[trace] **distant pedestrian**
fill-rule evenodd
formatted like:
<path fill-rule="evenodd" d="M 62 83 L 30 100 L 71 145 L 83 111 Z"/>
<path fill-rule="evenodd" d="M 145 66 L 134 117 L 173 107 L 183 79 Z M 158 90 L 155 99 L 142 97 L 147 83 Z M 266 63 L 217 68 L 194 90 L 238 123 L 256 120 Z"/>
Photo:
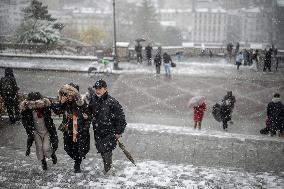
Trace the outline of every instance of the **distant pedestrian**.
<path fill-rule="evenodd" d="M 104 172 L 106 175 L 110 175 L 113 173 L 112 164 L 112 151 L 116 148 L 117 142 L 121 137 L 124 132 L 125 128 L 127 124 L 125 119 L 125 115 L 123 111 L 122 107 L 117 100 L 109 95 L 108 92 L 107 83 L 103 80 L 97 80 L 94 85 L 96 95 L 91 99 L 89 107 L 89 111 L 92 119 L 92 124 L 93 126 L 95 143 L 97 151 L 101 154 L 103 160 L 104 166 Z"/>
<path fill-rule="evenodd" d="M 242 52 L 239 52 L 237 56 L 236 57 L 236 61 L 237 69 L 239 70 L 240 65 L 241 65 L 243 60 L 243 56 Z"/>
<path fill-rule="evenodd" d="M 209 54 L 210 60 L 213 56 L 213 54 L 210 48 L 209 50 Z"/>
<path fill-rule="evenodd" d="M 151 65 L 152 64 L 151 60 L 152 62 L 152 51 L 153 49 L 150 43 L 145 47 L 145 48 L 147 60 L 148 61 L 148 65 Z"/>
<path fill-rule="evenodd" d="M 171 66 L 172 60 L 170 55 L 165 52 L 163 55 L 163 59 L 165 71 L 165 75 L 167 78 L 171 78 Z"/>
<path fill-rule="evenodd" d="M 89 120 L 86 104 L 84 102 L 79 92 L 79 86 L 72 83 L 63 86 L 59 91 L 59 103 L 53 105 L 53 111 L 57 114 L 63 114 L 63 118 L 62 122 L 58 128 L 63 132 L 64 144 L 64 149 L 67 153 L 74 161 L 74 173 L 81 173 L 81 165 L 82 159 L 84 159 L 90 148 Z"/>
<path fill-rule="evenodd" d="M 267 107 L 267 116 L 269 120 L 271 125 L 270 130 L 271 136 L 272 136 L 276 135 L 277 129 L 283 136 L 284 128 L 284 106 L 282 102 L 281 103 L 280 95 L 279 93 L 275 93 L 273 97 L 271 103 L 270 101 Z"/>
<path fill-rule="evenodd" d="M 206 110 L 206 103 L 204 102 L 200 105 L 196 106 L 192 109 L 194 109 L 194 118 L 193 116 L 194 122 L 194 129 L 198 128 L 196 127 L 198 126 L 199 131 L 201 128 L 202 121 L 203 119 L 204 113 Z"/>
<path fill-rule="evenodd" d="M 14 76 L 13 71 L 11 68 L 6 68 L 5 71 L 5 77 L 2 77 L 0 82 L 1 96 L 4 101 L 4 105 L 6 106 L 9 119 L 12 124 L 19 120 L 20 120 L 20 114 L 18 96 L 18 91 L 19 89 L 17 85 L 16 80 Z"/>
<path fill-rule="evenodd" d="M 46 158 L 52 158 L 53 164 L 57 164 L 57 158 L 55 152 L 58 147 L 58 138 L 56 128 L 51 117 L 51 103 L 49 99 L 43 98 L 39 92 L 33 92 L 29 93 L 27 99 L 21 102 L 20 106 L 21 108 L 22 119 L 22 123 L 25 129 L 28 136 L 27 143 L 27 147 L 26 156 L 29 156 L 30 152 L 30 149 L 32 145 L 33 141 L 35 141 L 37 159 L 41 161 L 43 170 L 47 170 L 47 165 Z"/>
<path fill-rule="evenodd" d="M 140 63 L 141 64 L 143 60 L 142 55 L 142 46 L 138 40 L 137 43 L 135 46 L 135 50 L 137 58 L 137 63 Z"/>
<path fill-rule="evenodd" d="M 267 68 L 270 73 L 271 71 L 271 63 L 272 53 L 272 49 L 270 48 L 265 54 L 264 64 L 263 71 L 264 73 L 266 70 Z"/>
<path fill-rule="evenodd" d="M 161 52 L 161 48 L 159 47 L 157 51 L 157 54 L 155 55 L 154 62 L 156 70 L 156 74 L 160 74 L 160 71 L 161 67 L 160 69 L 162 61 Z"/>
<path fill-rule="evenodd" d="M 231 119 L 231 115 L 233 111 L 235 105 L 236 99 L 234 95 L 233 97 L 232 91 L 228 91 L 227 93 L 222 100 L 221 107 L 221 116 L 223 125 L 223 129 L 227 131 L 228 126 L 228 122 L 233 123 Z"/>
<path fill-rule="evenodd" d="M 259 59 L 258 54 L 258 50 L 255 50 L 252 55 L 252 66 L 250 66 L 254 69 L 253 70 L 257 71 L 258 69 L 258 65 Z"/>

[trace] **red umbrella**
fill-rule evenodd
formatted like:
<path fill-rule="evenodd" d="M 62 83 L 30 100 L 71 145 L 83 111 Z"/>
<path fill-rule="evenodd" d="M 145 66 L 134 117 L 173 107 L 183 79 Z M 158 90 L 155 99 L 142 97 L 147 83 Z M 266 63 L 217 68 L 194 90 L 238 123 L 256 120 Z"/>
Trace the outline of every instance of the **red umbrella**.
<path fill-rule="evenodd" d="M 189 100 L 188 105 L 189 108 L 196 107 L 206 102 L 204 101 L 206 100 L 204 96 L 195 96 L 193 97 Z"/>

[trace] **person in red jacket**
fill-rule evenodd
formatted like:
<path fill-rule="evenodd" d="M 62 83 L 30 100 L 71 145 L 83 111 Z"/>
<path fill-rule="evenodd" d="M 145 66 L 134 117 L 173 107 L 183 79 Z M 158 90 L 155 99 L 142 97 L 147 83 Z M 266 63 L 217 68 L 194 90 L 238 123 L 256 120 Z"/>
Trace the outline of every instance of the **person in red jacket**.
<path fill-rule="evenodd" d="M 200 131 L 201 127 L 201 124 L 203 119 L 204 113 L 205 110 L 206 112 L 206 104 L 204 101 L 201 105 L 194 107 L 194 115 L 193 120 L 194 118 L 194 129 L 198 128 L 197 127 L 197 124 Z"/>

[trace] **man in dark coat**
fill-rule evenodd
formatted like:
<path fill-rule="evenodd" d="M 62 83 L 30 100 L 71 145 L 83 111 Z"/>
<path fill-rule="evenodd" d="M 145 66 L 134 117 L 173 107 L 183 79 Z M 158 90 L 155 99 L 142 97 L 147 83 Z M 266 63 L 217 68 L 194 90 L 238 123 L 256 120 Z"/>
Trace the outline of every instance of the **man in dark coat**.
<path fill-rule="evenodd" d="M 39 92 L 32 92 L 28 94 L 27 99 L 20 103 L 22 118 L 22 123 L 25 129 L 28 136 L 27 141 L 27 145 L 26 156 L 29 156 L 31 147 L 34 140 L 36 145 L 36 152 L 38 159 L 42 161 L 42 166 L 43 170 L 47 170 L 47 165 L 46 158 L 52 158 L 53 164 L 57 164 L 57 158 L 55 152 L 58 147 L 58 138 L 56 128 L 53 121 L 51 117 L 51 103 L 49 99 L 43 98 Z"/>
<path fill-rule="evenodd" d="M 137 42 L 136 46 L 135 44 L 135 48 L 137 59 L 137 63 L 142 63 L 142 44 L 141 46 L 140 42 Z"/>
<path fill-rule="evenodd" d="M 270 48 L 265 54 L 264 64 L 263 71 L 264 72 L 265 72 L 267 68 L 268 69 L 270 73 L 271 71 L 271 63 L 272 53 L 272 49 Z"/>
<path fill-rule="evenodd" d="M 269 120 L 271 125 L 270 130 L 271 136 L 272 136 L 276 135 L 276 131 L 279 130 L 281 135 L 282 133 L 283 135 L 284 127 L 284 106 L 281 101 L 280 96 L 280 94 L 276 93 L 273 97 L 271 102 L 268 104 L 267 109 L 267 116 Z"/>
<path fill-rule="evenodd" d="M 149 65 L 153 64 L 151 63 L 152 57 L 152 49 L 153 49 L 150 43 L 145 47 L 145 48 L 147 60 L 148 61 L 148 65 Z"/>
<path fill-rule="evenodd" d="M 80 166 L 83 158 L 84 159 L 90 148 L 89 120 L 88 119 L 87 107 L 79 93 L 79 86 L 72 83 L 65 85 L 59 90 L 59 99 L 60 103 L 53 105 L 53 109 L 54 113 L 59 114 L 63 114 L 63 120 L 59 128 L 63 132 L 64 142 L 64 149 L 71 158 L 75 160 L 74 167 L 74 173 L 80 173 L 81 171 Z"/>
<path fill-rule="evenodd" d="M 122 107 L 117 100 L 109 95 L 106 82 L 103 80 L 98 80 L 93 87 L 96 89 L 96 94 L 91 100 L 89 106 L 89 112 L 91 116 L 94 133 L 95 143 L 97 151 L 101 154 L 104 164 L 104 168 L 105 174 L 111 174 L 112 170 L 111 171 L 112 163 L 112 150 L 116 149 L 117 142 L 123 133 L 127 124 L 126 122 L 124 113 Z"/>
<path fill-rule="evenodd" d="M 161 52 L 162 51 L 158 48 L 157 54 L 155 55 L 154 62 L 156 70 L 156 74 L 160 74 L 160 69 L 162 61 Z"/>
<path fill-rule="evenodd" d="M 4 101 L 5 107 L 6 105 L 8 115 L 11 123 L 15 123 L 16 121 L 20 120 L 20 115 L 18 97 L 18 89 L 16 81 L 14 76 L 13 71 L 11 68 L 6 68 L 5 71 L 5 77 L 2 77 L 0 82 L 0 86 L 1 96 Z"/>
<path fill-rule="evenodd" d="M 228 104 L 230 108 L 231 112 L 233 111 L 236 100 L 235 96 L 233 96 L 232 91 L 227 91 L 227 93 L 224 97 L 223 99 L 224 101 L 228 100 Z"/>

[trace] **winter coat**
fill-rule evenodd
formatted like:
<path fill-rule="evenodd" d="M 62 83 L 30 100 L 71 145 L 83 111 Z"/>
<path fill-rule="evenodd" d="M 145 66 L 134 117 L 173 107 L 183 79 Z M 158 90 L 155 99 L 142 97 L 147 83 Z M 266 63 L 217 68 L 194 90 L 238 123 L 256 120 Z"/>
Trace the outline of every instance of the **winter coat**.
<path fill-rule="evenodd" d="M 5 77 L 2 77 L 0 83 L 1 97 L 4 99 L 11 98 L 15 98 L 18 92 L 18 89 L 16 81 L 14 76 L 13 71 L 11 68 L 6 68 L 5 71 Z"/>
<path fill-rule="evenodd" d="M 165 53 L 163 54 L 163 58 L 164 64 L 166 64 L 172 62 L 172 60 L 169 54 Z"/>
<path fill-rule="evenodd" d="M 142 46 L 140 44 L 136 44 L 138 45 L 135 45 L 135 49 L 136 53 L 137 53 L 141 54 L 142 52 Z"/>
<path fill-rule="evenodd" d="M 153 48 L 152 47 L 148 45 L 148 46 L 145 47 L 146 55 L 149 60 L 152 56 L 152 50 Z"/>
<path fill-rule="evenodd" d="M 222 121 L 230 121 L 231 119 L 231 110 L 230 105 L 225 102 L 227 101 L 223 101 L 221 105 L 220 112 Z"/>
<path fill-rule="evenodd" d="M 154 59 L 154 64 L 157 66 L 161 66 L 161 60 L 162 62 L 161 54 L 159 53 L 157 53 Z"/>
<path fill-rule="evenodd" d="M 89 111 L 92 116 L 92 121 L 97 151 L 100 153 L 104 153 L 108 151 L 112 150 L 116 148 L 117 140 L 116 142 L 115 134 L 121 135 L 124 131 L 127 124 L 126 122 L 124 113 L 122 107 L 116 99 L 112 97 L 106 92 L 103 96 L 99 97 L 95 96 L 91 101 L 89 107 Z"/>
<path fill-rule="evenodd" d="M 225 95 L 223 99 L 223 101 L 228 101 L 228 105 L 229 105 L 231 113 L 233 111 L 236 100 L 235 96 L 231 95 L 233 96 Z"/>
<path fill-rule="evenodd" d="M 28 136 L 27 143 L 27 147 L 29 148 L 31 147 L 34 140 L 34 135 L 35 125 L 33 115 L 33 109 L 42 109 L 43 116 L 45 125 L 48 131 L 50 139 L 50 142 L 53 150 L 56 151 L 58 147 L 58 138 L 56 128 L 54 124 L 53 120 L 51 117 L 51 103 L 48 99 L 44 98 L 43 100 L 33 101 L 23 101 L 20 105 L 21 112 L 22 118 L 22 123 L 25 129 Z"/>
<path fill-rule="evenodd" d="M 62 104 L 61 103 L 55 104 L 53 105 L 53 109 L 54 113 L 58 114 L 63 114 L 63 120 L 61 124 L 62 127 L 63 125 L 64 149 L 72 159 L 78 158 L 76 157 L 75 156 L 76 152 L 74 152 L 74 145 L 75 145 L 73 141 L 73 115 L 77 115 L 78 134 L 77 136 L 78 152 L 81 158 L 85 158 L 86 154 L 89 152 L 90 148 L 90 141 L 89 124 L 89 120 L 83 117 L 83 113 L 87 113 L 87 109 L 86 105 L 82 99 L 80 94 L 79 94 L 77 90 L 74 99 L 75 97 L 75 100 L 71 102 L 66 102 Z M 71 91 L 67 89 L 71 86 L 65 85 L 59 92 L 59 99 L 63 98 L 62 97 L 62 93 L 66 93 L 70 95 L 74 95 L 74 91 Z"/>
<path fill-rule="evenodd" d="M 265 55 L 265 58 L 264 63 L 267 64 L 271 64 L 272 50 L 268 50 Z"/>
<path fill-rule="evenodd" d="M 280 100 L 280 98 L 274 98 L 273 97 L 272 102 L 269 103 L 267 107 L 267 116 L 270 121 L 271 125 L 275 130 L 279 130 L 283 131 L 284 129 L 284 106 Z"/>
<path fill-rule="evenodd" d="M 237 55 L 236 60 L 236 64 L 241 64 L 241 63 L 243 60 L 243 55 L 241 53 Z"/>
<path fill-rule="evenodd" d="M 204 111 L 206 111 L 206 104 L 204 103 L 196 107 L 194 107 L 194 122 L 201 122 L 203 119 Z"/>

